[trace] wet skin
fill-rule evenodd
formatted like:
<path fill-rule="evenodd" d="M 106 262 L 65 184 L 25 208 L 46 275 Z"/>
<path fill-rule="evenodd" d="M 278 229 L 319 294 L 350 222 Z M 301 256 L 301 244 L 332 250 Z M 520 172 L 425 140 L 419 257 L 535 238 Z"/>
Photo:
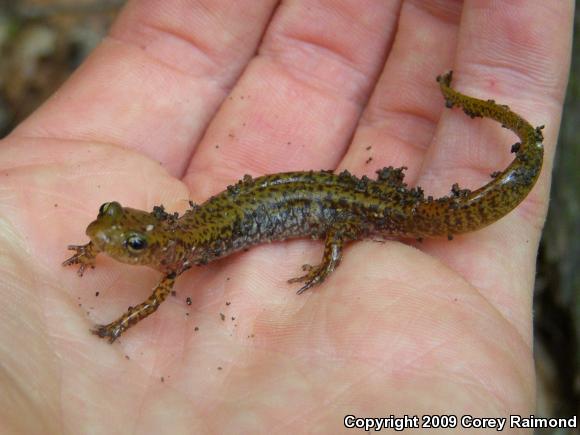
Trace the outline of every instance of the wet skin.
<path fill-rule="evenodd" d="M 315 266 L 304 265 L 305 274 L 288 282 L 303 282 L 299 294 L 323 281 L 340 263 L 345 242 L 371 237 L 388 237 L 397 236 L 418 238 L 448 236 L 474 231 L 493 223 L 514 209 L 529 193 L 539 176 L 543 162 L 542 127 L 535 127 L 504 105 L 467 96 L 450 88 L 452 73 L 437 77 L 447 107 L 460 107 L 468 116 L 489 118 L 497 121 L 517 135 L 521 141 L 511 147 L 516 157 L 504 171 L 492 174 L 493 181 L 474 191 L 452 186 L 451 195 L 439 198 L 425 197 L 420 187 L 408 188 L 404 181 L 404 168 L 387 167 L 377 171 L 377 179 L 359 178 L 346 171 L 339 174 L 326 171 L 288 172 L 268 175 L 253 179 L 247 175 L 237 183 L 199 205 L 193 204 L 182 216 L 166 213 L 162 206 L 154 207 L 152 212 L 123 207 L 117 202 L 103 203 L 95 220 L 85 230 L 91 241 L 85 245 L 68 247 L 77 252 L 62 265 L 80 264 L 78 274 L 82 275 L 87 266 L 94 267 L 96 254 L 103 252 L 120 262 L 149 266 L 163 273 L 163 278 L 145 302 L 130 308 L 118 319 L 106 325 L 97 326 L 94 333 L 113 342 L 127 329 L 155 311 L 172 290 L 176 277 L 194 265 L 201 265 L 260 243 L 303 237 L 325 240 L 322 262 Z"/>

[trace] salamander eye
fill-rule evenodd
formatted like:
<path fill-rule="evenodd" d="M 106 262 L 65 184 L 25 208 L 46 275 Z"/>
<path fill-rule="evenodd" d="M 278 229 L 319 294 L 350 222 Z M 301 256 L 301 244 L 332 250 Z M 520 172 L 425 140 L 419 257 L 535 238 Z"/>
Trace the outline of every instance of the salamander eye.
<path fill-rule="evenodd" d="M 141 251 L 147 247 L 147 243 L 146 239 L 142 236 L 138 234 L 133 234 L 126 239 L 126 246 L 128 246 L 129 250 L 134 251 L 132 252 L 137 252 Z"/>
<path fill-rule="evenodd" d="M 99 211 L 99 216 L 102 216 L 106 214 L 111 216 L 114 217 L 119 215 L 122 213 L 122 209 L 121 205 L 117 202 L 115 200 L 111 202 L 104 203 L 100 206 Z"/>

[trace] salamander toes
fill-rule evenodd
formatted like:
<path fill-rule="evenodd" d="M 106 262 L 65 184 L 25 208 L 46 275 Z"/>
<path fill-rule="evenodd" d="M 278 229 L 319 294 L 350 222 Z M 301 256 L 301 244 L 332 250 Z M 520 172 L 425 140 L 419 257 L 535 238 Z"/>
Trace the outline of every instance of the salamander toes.
<path fill-rule="evenodd" d="M 328 274 L 328 272 L 323 265 L 314 266 L 308 265 L 304 265 L 302 269 L 309 272 L 304 275 L 299 277 L 293 278 L 288 280 L 288 283 L 293 283 L 306 282 L 297 292 L 297 294 L 301 294 L 312 287 L 321 283 L 322 283 Z"/>
<path fill-rule="evenodd" d="M 82 277 L 87 267 L 95 268 L 95 260 L 96 252 L 92 243 L 89 243 L 85 245 L 69 245 L 67 248 L 76 252 L 75 254 L 66 260 L 61 265 L 66 266 L 80 264 L 77 274 Z"/>
<path fill-rule="evenodd" d="M 126 328 L 123 328 L 123 325 L 117 322 L 113 322 L 106 325 L 95 325 L 95 328 L 91 329 L 91 332 L 95 335 L 99 336 L 101 338 L 106 338 L 112 344 L 122 333 Z"/>

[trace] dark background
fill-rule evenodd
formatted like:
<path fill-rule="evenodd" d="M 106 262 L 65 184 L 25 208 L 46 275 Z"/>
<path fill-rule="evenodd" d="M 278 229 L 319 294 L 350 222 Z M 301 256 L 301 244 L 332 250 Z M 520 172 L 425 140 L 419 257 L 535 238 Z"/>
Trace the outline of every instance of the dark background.
<path fill-rule="evenodd" d="M 534 307 L 535 351 L 538 392 L 538 416 L 569 417 L 579 413 L 580 407 L 580 139 L 580 39 L 575 31 L 572 66 L 554 170 L 550 207 L 538 257 Z M 101 40 L 124 1 L 120 0 L 0 0 L 0 138 L 5 136 L 16 125 L 56 90 L 59 86 Z M 578 11 L 575 17 L 575 30 L 580 23 Z M 565 434 L 560 430 L 551 433 Z"/>

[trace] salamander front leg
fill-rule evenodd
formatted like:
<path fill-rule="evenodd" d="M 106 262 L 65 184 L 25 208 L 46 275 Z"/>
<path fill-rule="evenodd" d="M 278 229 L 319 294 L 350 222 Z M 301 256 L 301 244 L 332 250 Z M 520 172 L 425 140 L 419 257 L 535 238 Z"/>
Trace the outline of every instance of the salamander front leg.
<path fill-rule="evenodd" d="M 157 310 L 160 304 L 164 301 L 171 291 L 175 281 L 176 276 L 174 273 L 165 276 L 155 288 L 153 292 L 146 301 L 134 307 L 130 307 L 122 316 L 113 322 L 106 325 L 98 325 L 91 331 L 96 335 L 102 338 L 108 338 L 111 344 L 126 330 Z"/>
<path fill-rule="evenodd" d="M 323 282 L 328 275 L 334 271 L 341 261 L 342 255 L 343 239 L 335 232 L 329 232 L 326 237 L 322 262 L 316 266 L 304 265 L 302 269 L 309 272 L 303 276 L 291 279 L 287 282 L 292 283 L 305 282 L 305 285 L 297 291 L 297 294 L 301 294 L 310 288 Z"/>
<path fill-rule="evenodd" d="M 63 262 L 62 265 L 65 266 L 80 264 L 80 266 L 77 272 L 78 276 L 82 276 L 86 268 L 89 267 L 94 268 L 95 258 L 99 251 L 98 251 L 93 243 L 91 241 L 85 245 L 69 245 L 67 249 L 77 251 L 74 255 Z"/>

